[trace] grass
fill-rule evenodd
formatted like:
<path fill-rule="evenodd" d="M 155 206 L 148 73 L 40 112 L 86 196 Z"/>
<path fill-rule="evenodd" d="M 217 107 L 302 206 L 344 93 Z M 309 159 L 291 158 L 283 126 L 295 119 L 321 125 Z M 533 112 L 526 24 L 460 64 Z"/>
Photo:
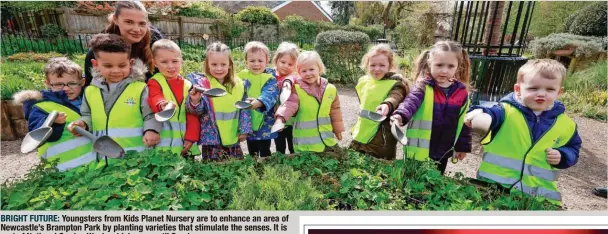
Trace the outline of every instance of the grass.
<path fill-rule="evenodd" d="M 607 81 L 608 75 L 608 65 L 606 60 L 601 60 L 589 65 L 589 66 L 583 70 L 569 74 L 564 82 L 565 92 L 560 99 L 565 105 L 569 113 L 581 114 L 582 116 L 598 120 L 604 121 L 608 120 L 608 115 L 607 111 L 608 105 L 608 85 Z"/>

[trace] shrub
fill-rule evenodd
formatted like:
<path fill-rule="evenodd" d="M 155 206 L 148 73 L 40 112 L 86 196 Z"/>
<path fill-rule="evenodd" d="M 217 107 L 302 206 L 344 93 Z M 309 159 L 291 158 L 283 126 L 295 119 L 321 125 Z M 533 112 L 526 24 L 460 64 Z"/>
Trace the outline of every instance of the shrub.
<path fill-rule="evenodd" d="M 566 30 L 570 33 L 587 36 L 607 36 L 607 11 L 608 11 L 606 2 L 597 2 L 599 3 L 592 4 L 574 13 L 566 19 Z"/>
<path fill-rule="evenodd" d="M 538 59 L 551 57 L 551 53 L 555 50 L 559 50 L 568 46 L 575 46 L 575 56 L 580 57 L 590 57 L 595 55 L 600 52 L 605 52 L 606 44 L 606 38 L 595 37 L 575 35 L 566 33 L 560 33 L 556 34 L 552 34 L 546 37 L 533 40 L 530 44 L 530 49 L 533 53 L 534 57 Z"/>
<path fill-rule="evenodd" d="M 244 32 L 248 29 L 246 25 L 242 21 L 232 19 L 230 16 L 226 15 L 215 22 L 211 27 L 215 35 L 218 35 L 218 39 L 225 40 L 223 41 L 228 41 L 234 38 L 237 38 Z"/>
<path fill-rule="evenodd" d="M 258 6 L 250 6 L 240 11 L 236 16 L 236 19 L 245 22 L 253 24 L 260 24 L 264 25 L 273 24 L 279 24 L 279 17 L 267 8 Z"/>
<path fill-rule="evenodd" d="M 318 34 L 319 30 L 315 22 L 305 20 L 302 16 L 294 15 L 290 15 L 285 18 L 281 24 L 280 32 L 283 39 L 295 41 L 310 41 L 314 40 L 316 35 Z"/>
<path fill-rule="evenodd" d="M 608 77 L 608 68 L 606 65 L 606 60 L 600 60 L 590 65 L 588 68 L 568 75 L 564 83 L 565 91 L 564 95 L 560 98 L 564 103 L 568 111 L 574 113 L 579 113 L 586 117 L 607 121 L 608 117 L 607 109 L 608 107 L 608 92 L 606 91 L 608 88 L 608 83 L 606 83 L 606 77 Z"/>
<path fill-rule="evenodd" d="M 180 9 L 178 15 L 182 16 L 191 17 L 207 18 L 214 19 L 218 19 L 224 16 L 227 13 L 222 9 L 214 6 L 209 2 L 194 2 L 189 5 L 187 5 Z"/>
<path fill-rule="evenodd" d="M 30 51 L 38 53 L 58 52 L 64 54 L 84 53 L 86 51 L 82 44 L 80 40 L 75 39 L 61 38 L 37 39 L 31 39 L 20 36 L 10 35 L 2 38 L 1 48 L 3 56 L 6 56 L 21 52 L 26 52 Z"/>
<path fill-rule="evenodd" d="M 8 61 L 15 62 L 40 62 L 45 63 L 50 59 L 56 57 L 60 57 L 63 55 L 55 52 L 47 53 L 40 53 L 26 52 L 24 53 L 19 53 L 11 55 L 6 58 Z"/>
<path fill-rule="evenodd" d="M 322 32 L 317 35 L 315 49 L 320 54 L 327 69 L 326 76 L 329 79 L 333 81 L 338 81 L 346 83 L 355 83 L 359 76 L 363 74 L 363 72 L 358 66 L 362 57 L 370 44 L 370 39 L 368 35 L 360 32 L 351 32 L 339 30 Z"/>
<path fill-rule="evenodd" d="M 46 24 L 40 27 L 40 29 L 41 33 L 44 38 L 61 38 L 65 36 L 66 34 L 65 30 L 59 27 L 58 25 L 54 24 Z"/>
<path fill-rule="evenodd" d="M 12 99 L 13 94 L 22 90 L 40 90 L 45 88 L 43 71 L 44 67 L 44 63 L 37 62 L 33 62 L 30 60 L 15 60 L 16 62 L 9 61 L 0 63 L 0 67 L 2 71 L 0 75 L 1 97 L 2 100 L 8 100 Z"/>
<path fill-rule="evenodd" d="M 378 25 L 377 24 L 368 26 L 354 25 L 347 25 L 344 27 L 346 31 L 355 31 L 362 32 L 368 35 L 371 40 L 375 40 L 379 38 L 379 37 L 383 35 L 383 31 L 384 29 L 382 25 Z"/>

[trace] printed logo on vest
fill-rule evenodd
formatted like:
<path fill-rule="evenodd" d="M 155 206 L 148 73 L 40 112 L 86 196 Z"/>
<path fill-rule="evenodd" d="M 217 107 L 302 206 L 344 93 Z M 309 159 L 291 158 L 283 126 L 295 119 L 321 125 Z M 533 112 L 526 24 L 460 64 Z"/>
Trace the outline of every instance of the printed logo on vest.
<path fill-rule="evenodd" d="M 562 142 L 562 137 L 558 137 L 555 141 L 554 139 L 554 143 L 553 148 L 557 148 L 559 147 L 561 140 Z"/>
<path fill-rule="evenodd" d="M 334 97 L 333 95 L 329 95 L 328 98 L 330 101 L 333 101 Z"/>
<path fill-rule="evenodd" d="M 129 97 L 125 102 L 125 104 L 126 104 L 130 106 L 132 106 L 136 104 L 134 99 L 133 97 Z"/>

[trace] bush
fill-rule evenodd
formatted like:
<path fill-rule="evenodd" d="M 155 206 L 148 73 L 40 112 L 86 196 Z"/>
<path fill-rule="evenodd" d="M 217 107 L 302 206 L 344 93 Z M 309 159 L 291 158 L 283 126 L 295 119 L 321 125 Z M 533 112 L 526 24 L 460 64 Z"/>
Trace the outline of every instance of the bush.
<path fill-rule="evenodd" d="M 66 34 L 65 30 L 59 27 L 58 25 L 54 24 L 46 24 L 40 27 L 40 29 L 41 33 L 44 38 L 61 38 L 65 36 Z"/>
<path fill-rule="evenodd" d="M 368 35 L 371 40 L 375 40 L 379 38 L 379 37 L 383 35 L 384 29 L 382 25 L 378 25 L 377 24 L 368 26 L 354 25 L 346 25 L 343 30 L 350 31 L 355 31 L 362 32 Z"/>
<path fill-rule="evenodd" d="M 10 100 L 14 94 L 22 90 L 41 90 L 45 88 L 43 71 L 44 67 L 44 63 L 37 62 L 33 62 L 30 60 L 15 60 L 16 62 L 9 61 L 0 63 L 0 67 L 2 71 L 0 75 L 1 97 L 2 100 Z"/>
<path fill-rule="evenodd" d="M 245 22 L 253 24 L 259 24 L 266 25 L 277 24 L 279 23 L 279 19 L 277 15 L 273 13 L 270 9 L 264 7 L 256 6 L 250 6 L 240 11 L 236 16 L 236 19 Z"/>
<path fill-rule="evenodd" d="M 322 32 L 332 30 L 338 30 L 362 32 L 368 35 L 373 41 L 383 35 L 383 25 L 377 25 L 366 26 L 356 25 L 349 25 L 341 26 L 327 22 L 317 21 L 306 21 L 303 17 L 295 15 L 290 15 L 285 18 L 281 24 L 280 32 L 283 40 L 300 41 L 311 41 L 315 39 L 316 35 Z"/>
<path fill-rule="evenodd" d="M 552 34 L 546 37 L 533 40 L 530 44 L 530 49 L 534 55 L 534 57 L 538 59 L 545 58 L 550 58 L 552 51 L 562 49 L 568 46 L 575 46 L 576 48 L 574 53 L 576 57 L 591 57 L 600 52 L 605 52 L 607 39 L 598 37 L 582 36 L 565 33 L 560 33 L 556 34 Z"/>
<path fill-rule="evenodd" d="M 248 29 L 244 22 L 232 19 L 231 17 L 226 15 L 220 19 L 215 22 L 211 27 L 214 33 L 214 34 L 218 35 L 218 39 L 226 41 L 232 40 L 233 38 L 237 38 L 244 32 Z"/>
<path fill-rule="evenodd" d="M 607 11 L 608 11 L 606 2 L 597 2 L 599 3 L 592 4 L 574 13 L 566 19 L 566 30 L 570 33 L 578 35 L 591 36 L 599 36 L 597 37 L 607 36 Z"/>
<path fill-rule="evenodd" d="M 351 32 L 339 30 L 322 32 L 317 35 L 315 49 L 320 54 L 327 69 L 326 74 L 325 74 L 328 79 L 335 82 L 352 83 L 356 83 L 359 76 L 363 74 L 363 72 L 358 66 L 362 57 L 365 53 L 370 44 L 370 39 L 368 35 L 360 32 Z"/>
<path fill-rule="evenodd" d="M 189 6 L 185 6 L 179 10 L 178 15 L 182 16 L 203 18 L 218 19 L 224 16 L 227 13 L 222 9 L 214 6 L 209 2 L 194 2 Z"/>
<path fill-rule="evenodd" d="M 582 114 L 583 116 L 600 120 L 608 120 L 608 115 L 607 111 L 608 107 L 608 92 L 606 91 L 608 88 L 608 83 L 606 83 L 606 77 L 608 77 L 608 68 L 606 65 L 606 60 L 600 60 L 581 71 L 569 74 L 565 81 L 565 92 L 561 99 L 569 112 Z"/>
<path fill-rule="evenodd" d="M 24 53 L 19 53 L 11 55 L 6 58 L 8 61 L 15 62 L 40 62 L 45 63 L 50 59 L 56 57 L 60 57 L 63 55 L 55 52 L 47 53 L 40 53 L 26 52 Z"/>
<path fill-rule="evenodd" d="M 85 53 L 86 51 L 82 44 L 80 40 L 75 39 L 61 38 L 37 39 L 31 39 L 20 36 L 11 35 L 2 38 L 1 48 L 2 56 L 6 56 L 21 52 L 26 52 L 30 51 L 32 52 L 41 53 L 56 52 L 64 54 Z"/>

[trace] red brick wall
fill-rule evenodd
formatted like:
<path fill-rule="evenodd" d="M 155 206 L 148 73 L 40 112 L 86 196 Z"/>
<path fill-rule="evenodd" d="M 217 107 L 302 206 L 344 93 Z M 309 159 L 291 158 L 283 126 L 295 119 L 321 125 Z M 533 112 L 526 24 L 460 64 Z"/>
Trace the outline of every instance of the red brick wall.
<path fill-rule="evenodd" d="M 306 20 L 315 21 L 330 21 L 325 16 L 312 2 L 308 1 L 293 1 L 274 12 L 281 20 L 285 19 L 287 16 L 295 14 L 301 16 Z"/>

